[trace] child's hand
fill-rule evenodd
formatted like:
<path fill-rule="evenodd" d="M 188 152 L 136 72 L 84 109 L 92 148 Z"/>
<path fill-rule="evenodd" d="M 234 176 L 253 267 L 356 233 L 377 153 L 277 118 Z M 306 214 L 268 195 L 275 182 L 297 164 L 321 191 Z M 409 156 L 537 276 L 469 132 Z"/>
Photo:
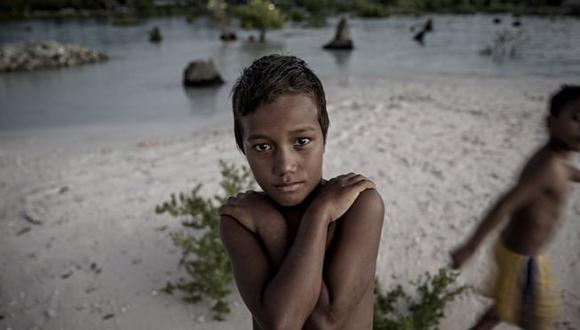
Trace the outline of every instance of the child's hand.
<path fill-rule="evenodd" d="M 313 204 L 322 209 L 323 214 L 328 217 L 329 222 L 335 221 L 347 212 L 361 192 L 367 189 L 373 189 L 376 187 L 374 183 L 362 175 L 353 173 L 338 176 L 324 183 L 317 194 Z"/>
<path fill-rule="evenodd" d="M 451 252 L 451 256 L 452 262 L 451 266 L 455 269 L 458 269 L 462 267 L 469 258 L 473 255 L 474 251 L 475 250 L 466 245 L 463 245 Z"/>
<path fill-rule="evenodd" d="M 280 213 L 276 210 L 264 193 L 251 191 L 246 191 L 248 192 L 240 193 L 234 197 L 230 197 L 218 212 L 220 216 L 227 215 L 237 220 L 245 227 L 252 232 L 257 233 L 260 227 L 260 223 L 276 217 L 282 217 Z"/>

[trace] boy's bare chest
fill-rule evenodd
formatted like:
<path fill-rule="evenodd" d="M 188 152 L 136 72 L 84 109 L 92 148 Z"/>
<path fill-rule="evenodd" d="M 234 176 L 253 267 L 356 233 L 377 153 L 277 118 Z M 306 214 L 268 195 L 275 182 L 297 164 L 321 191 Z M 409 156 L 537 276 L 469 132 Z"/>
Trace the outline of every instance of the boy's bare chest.
<path fill-rule="evenodd" d="M 287 222 L 288 226 L 288 239 L 291 244 L 294 240 L 297 234 L 299 228 L 300 222 L 298 221 L 289 221 Z M 329 246 L 332 242 L 335 234 L 337 222 L 336 221 L 331 223 L 328 227 L 326 244 L 325 248 L 328 248 Z"/>

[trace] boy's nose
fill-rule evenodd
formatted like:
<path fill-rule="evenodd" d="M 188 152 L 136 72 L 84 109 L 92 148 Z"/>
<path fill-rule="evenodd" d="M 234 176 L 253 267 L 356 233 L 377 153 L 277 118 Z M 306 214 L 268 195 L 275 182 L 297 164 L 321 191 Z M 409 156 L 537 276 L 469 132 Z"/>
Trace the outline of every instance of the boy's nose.
<path fill-rule="evenodd" d="M 274 171 L 276 175 L 282 176 L 286 174 L 294 172 L 297 168 L 297 164 L 295 155 L 292 151 L 286 150 L 279 150 L 276 155 L 276 158 L 274 167 Z"/>

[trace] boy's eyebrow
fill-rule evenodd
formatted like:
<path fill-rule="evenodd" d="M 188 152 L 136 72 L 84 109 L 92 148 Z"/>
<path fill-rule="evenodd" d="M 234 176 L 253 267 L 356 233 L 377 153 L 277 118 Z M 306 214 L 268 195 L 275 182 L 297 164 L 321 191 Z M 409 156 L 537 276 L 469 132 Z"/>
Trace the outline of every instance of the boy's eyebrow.
<path fill-rule="evenodd" d="M 247 139 L 249 140 L 264 139 L 268 139 L 268 136 L 263 134 L 253 134 L 249 135 Z"/>
<path fill-rule="evenodd" d="M 311 131 L 315 131 L 316 129 L 316 127 L 309 125 L 307 126 L 301 127 L 290 131 L 290 133 L 294 134 L 299 133 L 307 132 Z"/>
<path fill-rule="evenodd" d="M 295 134 L 304 133 L 312 131 L 316 131 L 316 127 L 311 125 L 307 125 L 309 126 L 300 127 L 289 131 L 290 134 Z M 247 139 L 249 140 L 264 139 L 268 139 L 269 137 L 268 135 L 261 133 L 256 133 L 254 134 L 250 134 Z"/>

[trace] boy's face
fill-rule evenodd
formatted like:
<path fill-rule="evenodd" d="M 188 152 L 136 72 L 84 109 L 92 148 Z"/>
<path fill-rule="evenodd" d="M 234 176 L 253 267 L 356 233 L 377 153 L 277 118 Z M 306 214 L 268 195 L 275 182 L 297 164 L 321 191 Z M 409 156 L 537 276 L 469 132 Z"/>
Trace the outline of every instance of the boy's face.
<path fill-rule="evenodd" d="M 568 147 L 571 151 L 580 151 L 580 98 L 566 103 L 560 112 L 557 116 L 550 116 L 549 121 L 549 128 L 551 136 L 555 138 Z"/>
<path fill-rule="evenodd" d="M 265 193 L 281 206 L 293 206 L 302 202 L 319 183 L 322 178 L 322 168 L 324 148 L 324 141 L 322 131 L 318 121 L 317 108 L 311 97 L 303 94 L 291 94 L 277 97 L 273 102 L 260 106 L 255 112 L 242 117 L 240 121 L 243 129 L 243 146 L 246 157 L 256 180 Z"/>

